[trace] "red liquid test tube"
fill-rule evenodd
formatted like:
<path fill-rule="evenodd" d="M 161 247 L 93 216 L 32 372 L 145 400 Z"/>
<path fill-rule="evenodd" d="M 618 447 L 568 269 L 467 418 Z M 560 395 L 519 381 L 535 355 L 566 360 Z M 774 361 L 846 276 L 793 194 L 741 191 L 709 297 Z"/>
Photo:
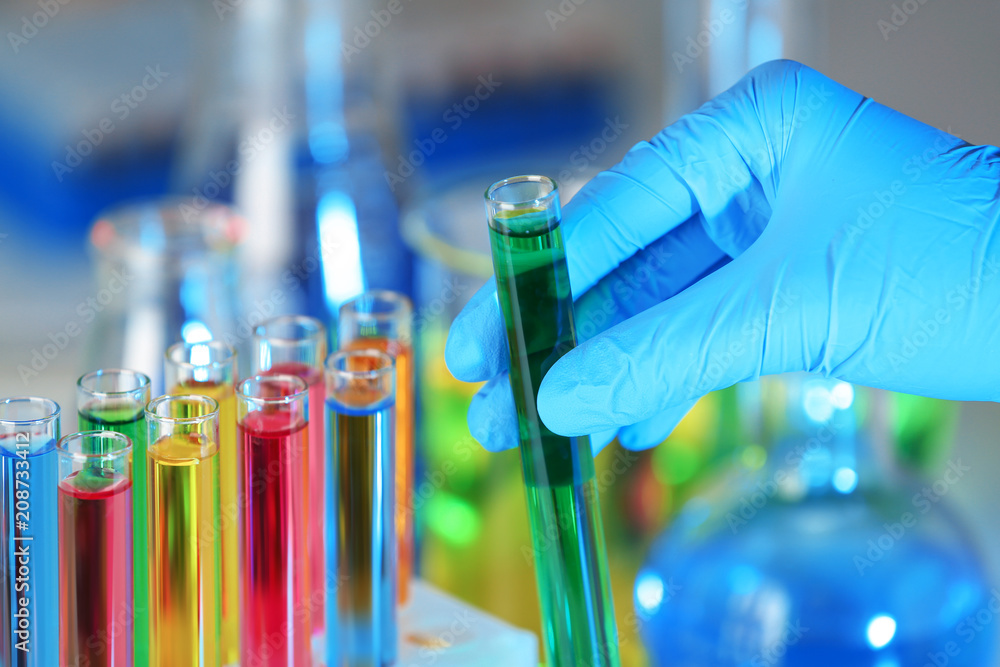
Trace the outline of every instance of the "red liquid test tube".
<path fill-rule="evenodd" d="M 327 330 L 320 321 L 310 317 L 291 315 L 271 318 L 255 328 L 251 351 L 252 373 L 266 375 L 294 375 L 305 381 L 308 387 L 308 442 L 307 446 L 308 468 L 306 479 L 308 486 L 308 500 L 306 508 L 307 553 L 312 624 L 312 648 L 315 664 L 325 664 L 325 615 L 324 608 L 326 587 L 324 535 L 325 505 L 326 444 L 324 411 L 325 389 L 323 366 L 327 353 Z"/>
<path fill-rule="evenodd" d="M 60 593 L 60 665 L 114 666 L 133 664 L 133 635 L 132 468 L 131 464 L 132 442 L 126 435 L 110 431 L 86 431 L 65 436 L 58 442 L 59 472 L 58 498 Z"/>
<path fill-rule="evenodd" d="M 313 664 L 311 647 L 313 602 L 310 598 L 306 520 L 306 505 L 308 501 L 308 387 L 303 379 L 288 375 L 257 375 L 242 381 L 237 394 L 238 438 L 240 453 L 240 496 L 243 501 L 240 535 L 242 601 L 241 664 L 274 667 L 309 667 Z"/>

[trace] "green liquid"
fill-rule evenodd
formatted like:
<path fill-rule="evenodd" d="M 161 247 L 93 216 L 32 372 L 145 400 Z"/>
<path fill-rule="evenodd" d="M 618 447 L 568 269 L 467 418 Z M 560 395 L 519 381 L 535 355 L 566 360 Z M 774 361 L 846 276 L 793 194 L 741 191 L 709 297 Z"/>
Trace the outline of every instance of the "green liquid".
<path fill-rule="evenodd" d="M 551 433 L 537 415 L 537 393 L 544 375 L 556 361 L 576 346 L 571 293 L 561 233 L 556 222 L 540 233 L 516 235 L 489 229 L 500 304 L 506 325 L 511 362 L 510 379 L 518 415 L 520 448 L 533 540 L 533 552 L 545 635 L 546 661 L 550 667 L 618 666 L 619 662 L 617 639 L 592 453 L 588 437 L 568 438 Z M 542 223 L 538 213 L 520 217 L 518 223 L 531 217 Z"/>
<path fill-rule="evenodd" d="M 148 611 L 149 607 L 148 584 L 146 497 L 146 466 L 147 432 L 143 406 L 131 401 L 106 402 L 86 404 L 78 411 L 79 430 L 108 430 L 124 434 L 132 440 L 133 543 L 134 667 L 145 667 L 148 663 L 149 630 Z"/>

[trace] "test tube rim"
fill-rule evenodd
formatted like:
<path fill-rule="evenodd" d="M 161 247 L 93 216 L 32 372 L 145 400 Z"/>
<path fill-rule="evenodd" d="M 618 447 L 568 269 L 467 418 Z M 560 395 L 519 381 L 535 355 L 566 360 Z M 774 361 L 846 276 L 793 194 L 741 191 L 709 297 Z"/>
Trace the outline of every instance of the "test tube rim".
<path fill-rule="evenodd" d="M 308 397 L 309 385 L 300 377 L 289 374 L 256 374 L 241 381 L 237 389 L 237 395 L 240 400 L 265 405 L 272 405 L 291 404 L 303 397 Z M 274 397 L 261 397 L 248 394 L 244 392 L 244 387 L 253 382 L 260 382 L 263 381 L 275 381 L 288 382 L 296 386 L 296 392 L 284 396 Z"/>
<path fill-rule="evenodd" d="M 11 419 L 0 416 L 0 426 L 14 428 L 28 426 L 40 426 L 54 421 L 58 422 L 61 412 L 61 408 L 54 400 L 43 397 L 29 396 L 17 396 L 0 399 L 0 415 L 2 415 L 5 407 L 13 403 L 29 403 L 39 405 L 47 405 L 51 407 L 45 416 L 29 419 Z"/>
<path fill-rule="evenodd" d="M 555 198 L 559 197 L 559 187 L 555 179 L 544 175 L 534 175 L 528 174 L 509 177 L 496 181 L 487 188 L 484 194 L 486 201 L 500 210 L 509 211 L 517 211 L 542 207 Z M 551 187 L 550 191 L 543 195 L 529 200 L 514 201 L 505 201 L 494 197 L 495 193 L 503 187 L 522 182 L 542 183 Z"/>
<path fill-rule="evenodd" d="M 98 399 L 129 396 L 139 392 L 146 394 L 148 404 L 151 384 L 150 378 L 144 373 L 130 369 L 118 368 L 103 368 L 81 375 L 77 382 L 77 387 L 81 390 L 87 392 L 88 395 Z M 87 379 L 96 377 L 111 373 L 117 373 L 130 374 L 139 380 L 138 385 L 131 389 L 125 389 L 113 391 L 99 391 L 85 386 L 84 381 Z"/>
<path fill-rule="evenodd" d="M 347 315 L 363 321 L 375 321 L 382 322 L 412 315 L 413 309 L 412 302 L 406 294 L 392 290 L 378 289 L 364 291 L 343 303 L 338 311 L 342 319 Z M 373 312 L 358 310 L 353 307 L 364 299 L 381 300 L 400 308 L 383 312 Z"/>
<path fill-rule="evenodd" d="M 358 348 L 356 349 L 344 349 L 333 352 L 328 357 L 324 365 L 324 371 L 351 380 L 374 380 L 395 371 L 395 359 L 390 355 L 375 348 Z M 356 356 L 366 356 L 379 358 L 388 362 L 389 364 L 370 370 L 357 371 L 338 369 L 332 365 L 337 359 Z"/>
<path fill-rule="evenodd" d="M 149 401 L 145 409 L 145 415 L 148 421 L 154 420 L 165 423 L 190 425 L 204 423 L 209 421 L 214 417 L 218 422 L 219 404 L 214 398 L 198 394 L 165 394 Z M 175 417 L 156 414 L 156 407 L 170 400 L 185 400 L 206 403 L 215 407 L 205 414 L 191 417 Z"/>
<path fill-rule="evenodd" d="M 188 370 L 210 369 L 214 370 L 235 367 L 237 353 L 234 347 L 218 339 L 194 342 L 180 341 L 169 346 L 164 355 L 166 362 L 174 365 L 178 368 Z M 220 360 L 216 360 L 203 364 L 196 364 L 190 361 L 173 359 L 173 351 L 182 349 L 186 350 L 199 345 L 203 345 L 213 349 L 220 349 L 228 352 L 228 356 Z"/>
<path fill-rule="evenodd" d="M 316 342 L 325 345 L 326 339 L 326 327 L 319 319 L 303 315 L 280 315 L 268 319 L 255 326 L 253 336 L 254 340 L 265 340 L 272 344 L 278 344 L 290 347 L 302 346 L 308 343 Z M 266 333 L 266 328 L 277 323 L 295 324 L 300 326 L 304 329 L 309 329 L 308 335 L 297 338 L 291 338 L 284 336 L 270 335 Z"/>
<path fill-rule="evenodd" d="M 107 430 L 87 430 L 71 433 L 61 437 L 56 444 L 58 456 L 79 462 L 104 461 L 113 461 L 131 454 L 134 444 L 128 436 L 119 432 Z M 119 441 L 124 440 L 125 446 L 110 452 L 90 453 L 68 450 L 64 444 L 83 437 L 99 437 Z"/>

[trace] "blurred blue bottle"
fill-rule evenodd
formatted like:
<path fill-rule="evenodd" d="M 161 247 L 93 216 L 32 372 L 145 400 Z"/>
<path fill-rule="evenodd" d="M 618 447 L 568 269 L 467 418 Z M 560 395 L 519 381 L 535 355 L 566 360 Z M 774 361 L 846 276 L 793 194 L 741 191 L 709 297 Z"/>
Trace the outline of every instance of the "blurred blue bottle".
<path fill-rule="evenodd" d="M 761 420 L 756 432 L 774 445 L 758 475 L 733 474 L 689 501 L 671 527 L 657 540 L 636 580 L 635 601 L 640 632 L 655 664 L 677 667 L 984 667 L 995 664 L 1000 590 L 991 586 L 971 539 L 947 501 L 949 493 L 969 470 L 956 457 L 940 465 L 932 478 L 918 481 L 896 470 L 888 439 L 890 417 L 886 394 L 809 374 L 763 380 L 757 387 L 760 409 L 748 412 Z"/>

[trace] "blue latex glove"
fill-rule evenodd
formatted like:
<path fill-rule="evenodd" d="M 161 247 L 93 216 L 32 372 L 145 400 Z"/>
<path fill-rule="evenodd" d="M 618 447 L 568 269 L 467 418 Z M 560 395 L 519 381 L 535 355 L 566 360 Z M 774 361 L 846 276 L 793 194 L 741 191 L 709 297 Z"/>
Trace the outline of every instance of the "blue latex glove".
<path fill-rule="evenodd" d="M 880 105 L 799 64 L 784 61 L 758 67 L 734 87 L 648 141 L 634 146 L 618 166 L 597 176 L 564 208 L 563 227 L 581 344 L 555 364 L 544 378 L 538 398 L 539 415 L 550 429 L 564 435 L 594 434 L 597 448 L 617 434 L 625 447 L 640 448 L 661 442 L 702 394 L 766 374 L 808 370 L 859 384 L 948 399 L 998 400 L 1000 393 L 1000 151 L 994 146 L 974 146 Z M 490 450 L 516 446 L 517 425 L 507 376 L 508 354 L 493 281 L 474 296 L 452 327 L 446 351 L 447 365 L 458 380 L 487 382 L 468 411 L 471 433 Z"/>

